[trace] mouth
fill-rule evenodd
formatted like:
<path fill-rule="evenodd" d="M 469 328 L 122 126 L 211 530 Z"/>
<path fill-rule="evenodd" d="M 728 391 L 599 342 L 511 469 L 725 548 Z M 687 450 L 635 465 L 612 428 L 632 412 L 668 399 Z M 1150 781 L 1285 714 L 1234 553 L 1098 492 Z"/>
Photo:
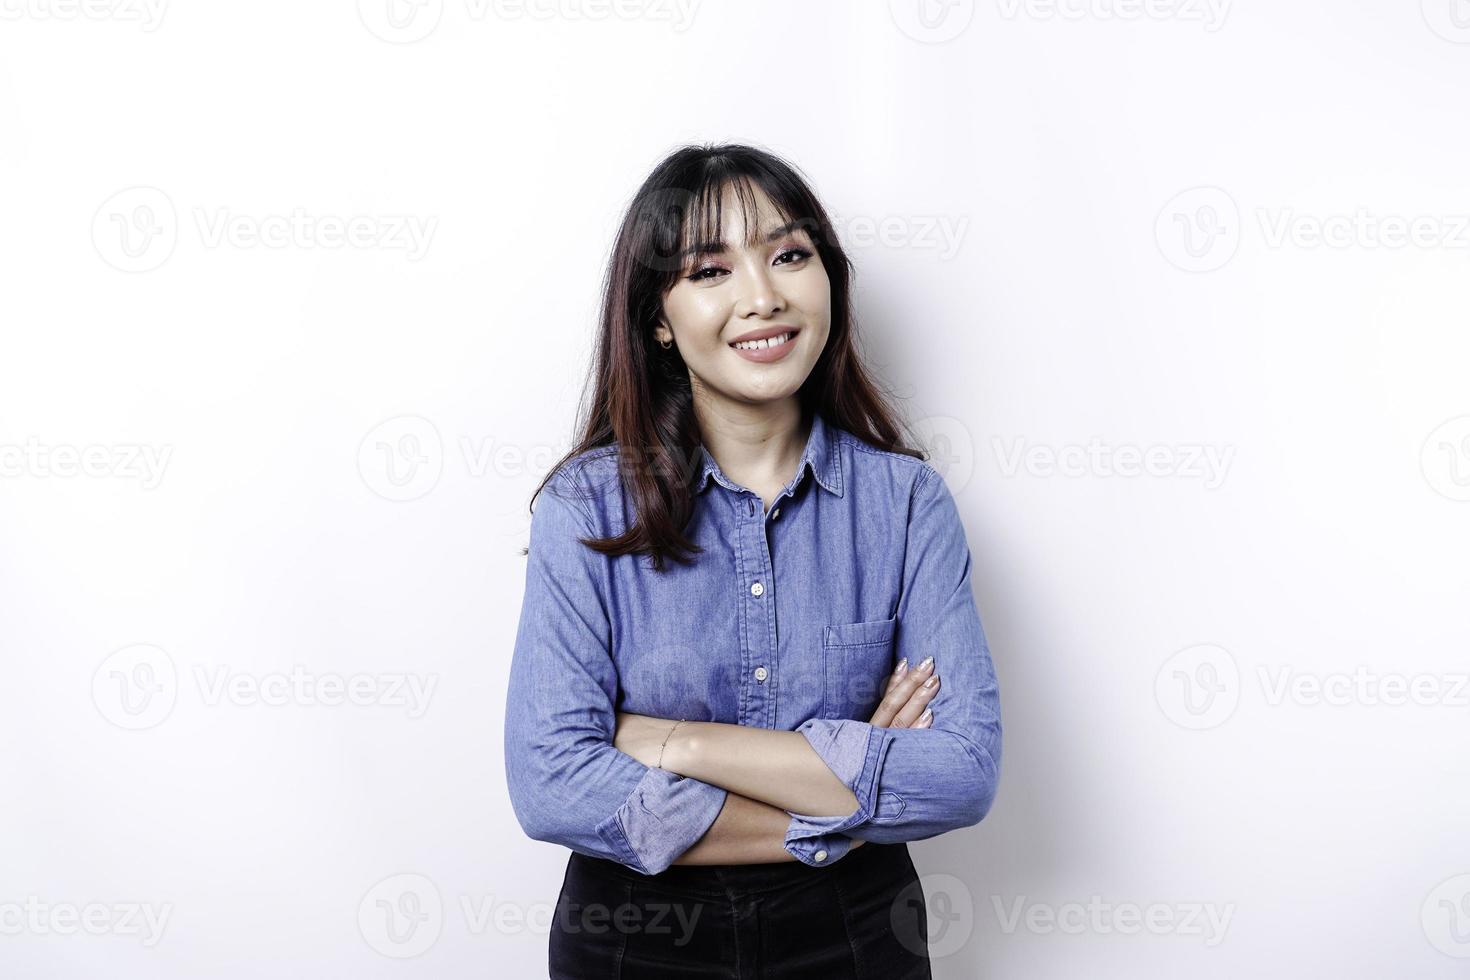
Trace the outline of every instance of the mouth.
<path fill-rule="evenodd" d="M 753 340 L 735 342 L 728 345 L 738 354 L 746 359 L 760 363 L 769 363 L 785 357 L 794 347 L 794 341 L 800 328 L 789 328 L 774 335 Z"/>

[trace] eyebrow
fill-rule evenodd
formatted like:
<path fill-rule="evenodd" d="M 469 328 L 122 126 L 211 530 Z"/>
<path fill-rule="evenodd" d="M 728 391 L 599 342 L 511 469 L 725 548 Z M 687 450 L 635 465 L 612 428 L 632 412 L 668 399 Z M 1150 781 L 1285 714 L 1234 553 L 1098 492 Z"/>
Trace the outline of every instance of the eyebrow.
<path fill-rule="evenodd" d="M 679 255 L 680 259 L 696 256 L 719 253 L 726 250 L 726 243 L 721 239 L 715 239 L 686 248 Z M 775 228 L 768 232 L 763 239 L 767 243 L 772 242 L 784 236 L 792 231 L 801 229 L 803 223 L 799 221 L 792 221 Z"/>

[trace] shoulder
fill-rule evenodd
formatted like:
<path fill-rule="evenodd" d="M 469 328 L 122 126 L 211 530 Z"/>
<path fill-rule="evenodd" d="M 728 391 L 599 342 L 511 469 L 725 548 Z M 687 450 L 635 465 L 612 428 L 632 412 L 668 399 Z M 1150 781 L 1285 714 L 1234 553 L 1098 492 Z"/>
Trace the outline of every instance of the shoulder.
<path fill-rule="evenodd" d="M 943 484 L 942 474 L 926 459 L 881 448 L 846 430 L 832 428 L 840 462 L 852 485 L 858 492 L 871 496 L 887 487 L 895 499 L 909 499 L 922 492 L 932 492 L 935 482 Z"/>
<path fill-rule="evenodd" d="M 619 451 L 617 444 L 609 444 L 582 451 L 564 460 L 559 464 L 546 484 L 546 489 L 560 496 L 588 498 L 607 492 L 618 479 L 620 470 Z"/>
<path fill-rule="evenodd" d="M 612 443 L 585 450 L 561 461 L 555 468 L 542 489 L 541 496 L 555 499 L 554 507 L 574 512 L 583 526 L 584 533 L 601 537 L 622 532 L 610 529 L 619 522 L 614 517 L 624 512 L 624 492 L 621 478 L 622 466 L 618 444 Z M 539 498 L 533 508 L 538 511 L 544 506 Z"/>

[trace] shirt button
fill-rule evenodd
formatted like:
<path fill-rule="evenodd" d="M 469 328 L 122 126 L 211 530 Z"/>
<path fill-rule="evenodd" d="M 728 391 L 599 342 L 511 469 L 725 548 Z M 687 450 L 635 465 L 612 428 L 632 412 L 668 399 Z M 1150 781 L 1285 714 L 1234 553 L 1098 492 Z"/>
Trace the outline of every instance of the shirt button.
<path fill-rule="evenodd" d="M 754 676 L 757 681 L 762 683 L 766 681 L 768 677 L 768 672 L 767 668 L 763 666 L 759 666 L 754 671 Z"/>
<path fill-rule="evenodd" d="M 772 512 L 771 516 L 773 521 L 779 517 L 780 509 L 775 507 Z"/>
<path fill-rule="evenodd" d="M 753 596 L 760 597 L 764 591 L 764 587 L 762 583 L 757 581 L 751 585 L 750 591 Z"/>
<path fill-rule="evenodd" d="M 819 850 L 814 853 L 813 860 L 819 863 L 825 861 L 828 855 L 828 853 L 824 850 Z"/>

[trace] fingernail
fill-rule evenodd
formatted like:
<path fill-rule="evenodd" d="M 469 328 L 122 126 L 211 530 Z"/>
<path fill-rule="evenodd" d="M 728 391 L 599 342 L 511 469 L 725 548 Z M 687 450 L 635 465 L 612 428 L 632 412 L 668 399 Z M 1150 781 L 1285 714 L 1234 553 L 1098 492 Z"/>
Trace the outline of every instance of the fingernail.
<path fill-rule="evenodd" d="M 894 672 L 895 676 L 901 676 L 908 670 L 908 662 L 907 658 L 902 658 L 898 664 Z"/>
<path fill-rule="evenodd" d="M 931 656 L 924 659 L 919 666 L 918 670 L 927 670 L 933 665 L 934 658 Z"/>
<path fill-rule="evenodd" d="M 937 675 L 931 675 L 922 685 L 923 688 L 932 689 L 935 685 L 937 681 Z"/>
<path fill-rule="evenodd" d="M 928 708 L 927 707 L 916 722 L 917 725 L 928 725 L 932 720 L 932 709 Z"/>

